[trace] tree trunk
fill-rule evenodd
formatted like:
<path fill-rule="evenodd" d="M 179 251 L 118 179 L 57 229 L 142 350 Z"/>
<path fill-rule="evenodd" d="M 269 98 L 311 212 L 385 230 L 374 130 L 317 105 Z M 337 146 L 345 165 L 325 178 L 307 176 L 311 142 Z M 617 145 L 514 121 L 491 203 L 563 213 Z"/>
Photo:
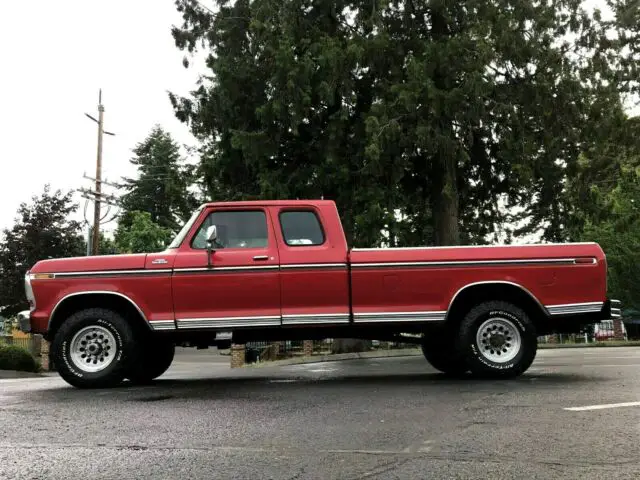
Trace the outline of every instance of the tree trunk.
<path fill-rule="evenodd" d="M 457 154 L 455 144 L 456 135 L 453 129 L 451 121 L 444 110 L 439 112 L 440 119 L 439 126 L 439 148 L 433 161 L 432 176 L 431 206 L 434 232 L 434 244 L 439 245 L 459 245 L 459 210 L 457 180 Z M 431 31 L 432 37 L 437 40 L 451 36 L 447 18 L 442 5 L 430 10 L 432 26 Z M 446 80 L 448 76 L 443 65 L 436 65 L 434 73 L 434 82 L 438 90 L 442 92 L 449 92 L 451 85 Z"/>
<path fill-rule="evenodd" d="M 435 244 L 440 246 L 449 245 L 459 245 L 459 211 L 457 181 L 457 168 L 455 155 L 445 155 L 441 154 L 433 171 L 432 182 L 431 205 L 434 233 L 434 240 Z"/>

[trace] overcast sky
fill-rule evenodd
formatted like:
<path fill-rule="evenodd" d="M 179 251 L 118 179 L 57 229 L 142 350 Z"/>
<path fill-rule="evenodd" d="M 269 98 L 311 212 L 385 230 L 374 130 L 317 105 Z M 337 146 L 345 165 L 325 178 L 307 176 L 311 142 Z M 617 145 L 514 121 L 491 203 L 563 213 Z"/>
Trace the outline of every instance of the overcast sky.
<path fill-rule="evenodd" d="M 0 229 L 12 226 L 18 204 L 40 193 L 48 181 L 53 188 L 70 189 L 90 186 L 90 181 L 82 178 L 84 173 L 95 177 L 97 126 L 84 115 L 85 111 L 97 117 L 98 88 L 102 88 L 105 108 L 105 128 L 116 133 L 115 137 L 105 136 L 103 154 L 104 175 L 110 180 L 117 180 L 123 175 L 130 175 L 135 171 L 128 165 L 136 142 L 142 141 L 155 123 L 162 125 L 181 143 L 195 144 L 188 129 L 175 118 L 167 96 L 167 90 L 186 94 L 195 84 L 197 71 L 182 68 L 182 53 L 175 47 L 170 31 L 172 24 L 180 24 L 181 18 L 172 0 L 44 0 L 14 1 L 2 0 L 0 7 L 0 58 L 1 64 L 0 89 L 2 96 L 0 111 Z"/>

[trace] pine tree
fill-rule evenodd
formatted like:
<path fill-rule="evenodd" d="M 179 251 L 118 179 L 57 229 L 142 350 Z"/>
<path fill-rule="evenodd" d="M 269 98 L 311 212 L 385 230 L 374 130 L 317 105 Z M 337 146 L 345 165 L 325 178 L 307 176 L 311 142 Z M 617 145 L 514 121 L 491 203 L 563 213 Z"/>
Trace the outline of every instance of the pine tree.
<path fill-rule="evenodd" d="M 169 134 L 157 125 L 152 130 L 146 139 L 135 147 L 133 151 L 135 155 L 130 162 L 137 167 L 138 177 L 134 179 L 125 179 L 125 186 L 127 193 L 122 196 L 122 213 L 119 220 L 119 227 L 129 228 L 133 219 L 132 212 L 143 211 L 149 213 L 151 221 L 161 226 L 175 231 L 179 229 L 181 223 L 188 219 L 196 205 L 195 195 L 189 190 L 193 182 L 193 169 L 182 160 L 179 147 Z"/>
<path fill-rule="evenodd" d="M 580 0 L 533 2 L 526 0 L 464 0 L 456 2 L 396 0 L 389 2 L 289 0 L 277 3 L 265 0 L 219 1 L 215 16 L 193 0 L 176 1 L 185 22 L 173 31 L 178 48 L 191 52 L 202 44 L 207 50 L 206 75 L 196 91 L 184 98 L 170 95 L 177 115 L 203 143 L 200 170 L 210 191 L 226 198 L 329 198 L 337 201 L 348 238 L 356 246 L 386 243 L 396 245 L 478 243 L 497 233 L 508 219 L 504 209 L 514 205 L 524 206 L 525 227 L 514 233 L 522 235 L 543 228 L 545 238 L 556 239 L 564 235 L 568 215 L 563 205 L 564 177 L 575 169 L 588 129 L 617 101 L 617 92 L 608 88 L 610 59 L 599 49 L 602 22 L 583 11 Z"/>

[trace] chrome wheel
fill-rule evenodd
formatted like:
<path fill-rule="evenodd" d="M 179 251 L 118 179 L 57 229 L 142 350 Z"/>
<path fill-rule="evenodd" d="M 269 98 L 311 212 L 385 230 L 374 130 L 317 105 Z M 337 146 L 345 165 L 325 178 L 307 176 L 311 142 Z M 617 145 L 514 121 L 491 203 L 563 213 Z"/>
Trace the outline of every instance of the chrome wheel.
<path fill-rule="evenodd" d="M 476 334 L 476 344 L 481 355 L 488 360 L 495 363 L 502 364 L 510 361 L 514 359 L 520 351 L 522 344 L 522 340 L 520 332 L 514 323 L 510 320 L 500 317 L 495 317 L 487 320 L 481 325 Z"/>
<path fill-rule="evenodd" d="M 93 373 L 101 371 L 111 364 L 116 356 L 118 347 L 114 336 L 111 331 L 101 326 L 96 325 L 83 328 L 73 336 L 70 346 L 70 356 L 71 360 L 76 367 L 84 372 Z"/>

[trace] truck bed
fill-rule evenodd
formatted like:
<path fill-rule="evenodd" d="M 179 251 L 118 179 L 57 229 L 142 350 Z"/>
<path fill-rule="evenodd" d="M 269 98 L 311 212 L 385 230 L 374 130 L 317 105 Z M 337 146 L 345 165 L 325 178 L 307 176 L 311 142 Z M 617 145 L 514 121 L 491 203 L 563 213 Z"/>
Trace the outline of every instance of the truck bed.
<path fill-rule="evenodd" d="M 527 293 L 551 314 L 564 312 L 568 307 L 582 311 L 600 311 L 606 297 L 606 287 L 599 279 L 606 274 L 606 260 L 602 250 L 595 242 L 539 245 L 513 246 L 395 248 L 391 249 L 354 249 L 350 251 L 353 314 L 355 322 L 367 322 L 392 318 L 401 321 L 443 320 L 456 296 L 464 289 L 480 283 L 498 282 L 511 284 Z"/>

